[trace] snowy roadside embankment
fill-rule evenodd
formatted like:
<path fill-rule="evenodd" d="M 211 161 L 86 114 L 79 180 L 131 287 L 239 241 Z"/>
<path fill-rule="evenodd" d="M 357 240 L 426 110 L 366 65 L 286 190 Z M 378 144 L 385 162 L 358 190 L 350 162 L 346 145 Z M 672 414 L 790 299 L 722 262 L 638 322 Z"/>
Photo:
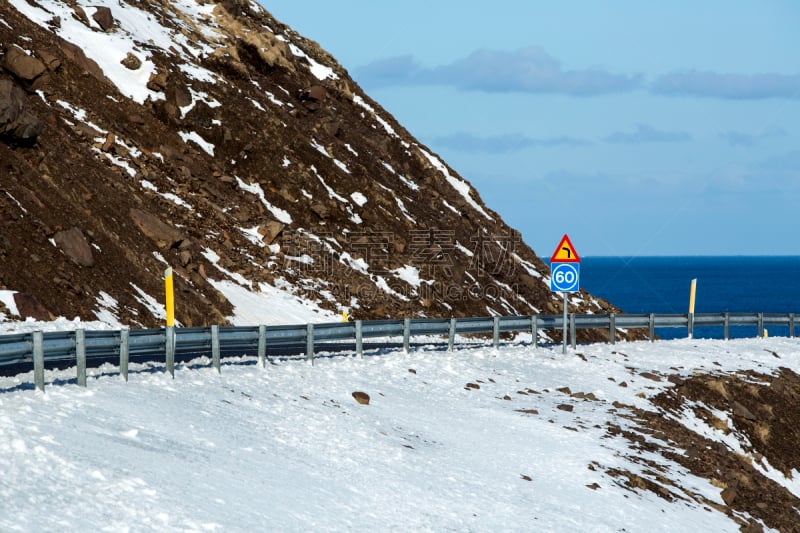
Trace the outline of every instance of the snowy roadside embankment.
<path fill-rule="evenodd" d="M 43 393 L 33 390 L 29 374 L 0 380 L 0 531 L 106 530 L 110 531 L 399 530 L 527 530 L 658 531 L 693 530 L 738 531 L 738 525 L 720 512 L 697 503 L 688 493 L 721 505 L 719 489 L 661 456 L 648 458 L 662 463 L 681 493 L 670 502 L 648 491 L 628 491 L 603 471 L 613 468 L 635 472 L 642 469 L 628 440 L 607 435 L 606 424 L 629 425 L 614 404 L 648 408 L 648 399 L 672 384 L 640 376 L 641 371 L 664 373 L 753 369 L 768 373 L 789 361 L 775 358 L 770 352 L 799 353 L 794 338 L 731 341 L 669 341 L 580 346 L 580 355 L 522 345 L 462 349 L 449 353 L 437 347 L 358 358 L 336 356 L 318 359 L 314 367 L 300 360 L 278 360 L 262 370 L 249 358 L 226 361 L 219 375 L 201 360 L 178 367 L 174 381 L 156 364 L 134 366 L 128 384 L 120 380 L 111 366 L 90 370 L 88 389 L 73 386 L 74 370 L 47 372 L 47 380 L 60 382 Z M 372 397 L 369 405 L 359 405 L 351 395 L 360 390 Z"/>

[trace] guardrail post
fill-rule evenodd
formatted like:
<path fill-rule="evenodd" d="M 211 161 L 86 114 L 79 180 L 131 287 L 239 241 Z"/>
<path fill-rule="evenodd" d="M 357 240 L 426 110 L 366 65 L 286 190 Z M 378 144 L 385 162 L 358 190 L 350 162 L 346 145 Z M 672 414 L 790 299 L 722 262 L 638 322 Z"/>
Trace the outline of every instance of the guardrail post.
<path fill-rule="evenodd" d="M 694 330 L 694 313 L 688 313 L 687 316 L 687 328 L 688 338 L 691 339 L 693 338 Z"/>
<path fill-rule="evenodd" d="M 363 345 L 362 320 L 356 320 L 355 323 L 356 347 L 356 352 L 359 357 L 363 359 Z"/>
<path fill-rule="evenodd" d="M 794 339 L 795 335 L 795 317 L 794 313 L 790 313 L 789 316 L 789 337 Z"/>
<path fill-rule="evenodd" d="M 259 366 L 263 369 L 266 365 L 266 325 L 259 325 L 258 350 L 258 356 Z"/>
<path fill-rule="evenodd" d="M 404 318 L 403 335 L 403 349 L 406 354 L 409 353 L 410 335 L 410 326 L 411 318 Z"/>
<path fill-rule="evenodd" d="M 615 324 L 616 314 L 612 312 L 609 316 L 609 336 L 610 344 L 614 345 L 616 340 L 616 326 Z"/>
<path fill-rule="evenodd" d="M 571 347 L 574 351 L 576 348 L 576 318 L 575 313 L 571 313 L 569 318 L 570 322 L 570 331 Z"/>
<path fill-rule="evenodd" d="M 497 350 L 499 347 L 499 324 L 500 316 L 493 316 L 493 347 Z"/>
<path fill-rule="evenodd" d="M 211 325 L 211 342 L 212 360 L 212 364 L 215 370 L 219 373 L 221 373 L 220 362 L 220 352 L 219 329 L 219 325 Z"/>
<path fill-rule="evenodd" d="M 306 356 L 308 361 L 313 365 L 314 353 L 314 324 L 307 324 L 306 343 Z"/>
<path fill-rule="evenodd" d="M 448 339 L 448 351 L 454 351 L 454 346 L 456 327 L 456 318 L 451 318 L 450 323 Z"/>
<path fill-rule="evenodd" d="M 125 328 L 120 330 L 120 373 L 124 381 L 128 381 L 129 350 L 129 329 Z"/>
<path fill-rule="evenodd" d="M 43 338 L 43 331 L 35 331 L 32 333 L 33 349 L 34 379 L 36 388 L 44 392 L 44 361 Z"/>
<path fill-rule="evenodd" d="M 652 342 L 655 340 L 655 335 L 654 331 L 655 327 L 655 314 L 650 312 L 648 325 L 649 333 L 648 331 L 649 341 Z"/>
<path fill-rule="evenodd" d="M 174 326 L 166 326 L 165 331 L 165 342 L 166 370 L 173 379 L 174 377 L 174 366 L 175 344 L 175 339 Z"/>
<path fill-rule="evenodd" d="M 764 328 L 763 313 L 758 313 L 757 316 L 758 338 L 763 338 L 764 336 Z"/>
<path fill-rule="evenodd" d="M 724 324 L 723 322 L 724 330 L 724 340 L 729 340 L 730 336 L 730 315 L 727 311 L 725 314 L 724 312 Z"/>
<path fill-rule="evenodd" d="M 531 315 L 531 326 L 532 344 L 534 348 L 538 348 L 538 315 Z"/>
<path fill-rule="evenodd" d="M 76 363 L 77 371 L 77 383 L 79 386 L 86 387 L 86 363 L 85 340 L 85 331 L 81 328 L 75 330 L 74 334 L 75 338 Z"/>

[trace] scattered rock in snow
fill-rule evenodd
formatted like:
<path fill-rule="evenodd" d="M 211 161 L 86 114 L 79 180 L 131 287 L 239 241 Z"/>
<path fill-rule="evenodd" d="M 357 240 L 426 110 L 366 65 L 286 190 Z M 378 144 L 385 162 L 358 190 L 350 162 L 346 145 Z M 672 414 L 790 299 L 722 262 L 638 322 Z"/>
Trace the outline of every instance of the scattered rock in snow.
<path fill-rule="evenodd" d="M 356 391 L 352 393 L 353 398 L 360 404 L 364 405 L 368 405 L 370 401 L 370 397 L 367 393 L 359 391 Z"/>
<path fill-rule="evenodd" d="M 125 58 L 121 60 L 121 64 L 130 70 L 138 70 L 142 65 L 142 61 L 137 56 L 130 52 L 128 52 Z"/>
<path fill-rule="evenodd" d="M 104 32 L 107 32 L 113 28 L 115 21 L 111 11 L 109 7 L 103 6 L 97 6 L 95 12 L 92 16 L 93 20 L 99 25 Z"/>

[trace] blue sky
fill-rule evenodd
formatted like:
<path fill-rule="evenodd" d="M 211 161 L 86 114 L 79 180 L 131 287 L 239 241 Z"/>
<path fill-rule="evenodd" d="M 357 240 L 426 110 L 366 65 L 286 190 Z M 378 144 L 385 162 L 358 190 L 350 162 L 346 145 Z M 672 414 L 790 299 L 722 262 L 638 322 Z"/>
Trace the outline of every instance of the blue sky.
<path fill-rule="evenodd" d="M 800 1 L 561 1 L 557 2 L 496 0 L 491 3 L 406 0 L 402 2 L 261 0 L 272 15 L 332 53 L 366 92 L 480 191 L 485 202 L 515 228 L 540 256 L 548 256 L 567 232 L 580 255 L 800 255 L 800 223 Z"/>

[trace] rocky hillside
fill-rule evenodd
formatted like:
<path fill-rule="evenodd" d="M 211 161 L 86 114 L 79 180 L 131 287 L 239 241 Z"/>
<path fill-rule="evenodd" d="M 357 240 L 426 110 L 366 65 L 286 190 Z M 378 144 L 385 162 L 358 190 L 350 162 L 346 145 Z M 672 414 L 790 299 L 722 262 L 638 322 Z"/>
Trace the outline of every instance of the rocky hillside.
<path fill-rule="evenodd" d="M 369 98 L 330 55 L 249 0 L 7 0 L 0 5 L 0 290 L 12 291 L 20 315 L 115 320 L 138 327 L 161 324 L 164 268 L 176 269 L 176 318 L 184 325 L 238 322 L 233 294 L 288 293 L 337 314 L 345 311 L 358 318 L 560 313 L 560 299 L 548 291 L 548 269 L 469 184 Z M 611 306 L 582 292 L 571 299 L 574 312 L 598 312 Z"/>

